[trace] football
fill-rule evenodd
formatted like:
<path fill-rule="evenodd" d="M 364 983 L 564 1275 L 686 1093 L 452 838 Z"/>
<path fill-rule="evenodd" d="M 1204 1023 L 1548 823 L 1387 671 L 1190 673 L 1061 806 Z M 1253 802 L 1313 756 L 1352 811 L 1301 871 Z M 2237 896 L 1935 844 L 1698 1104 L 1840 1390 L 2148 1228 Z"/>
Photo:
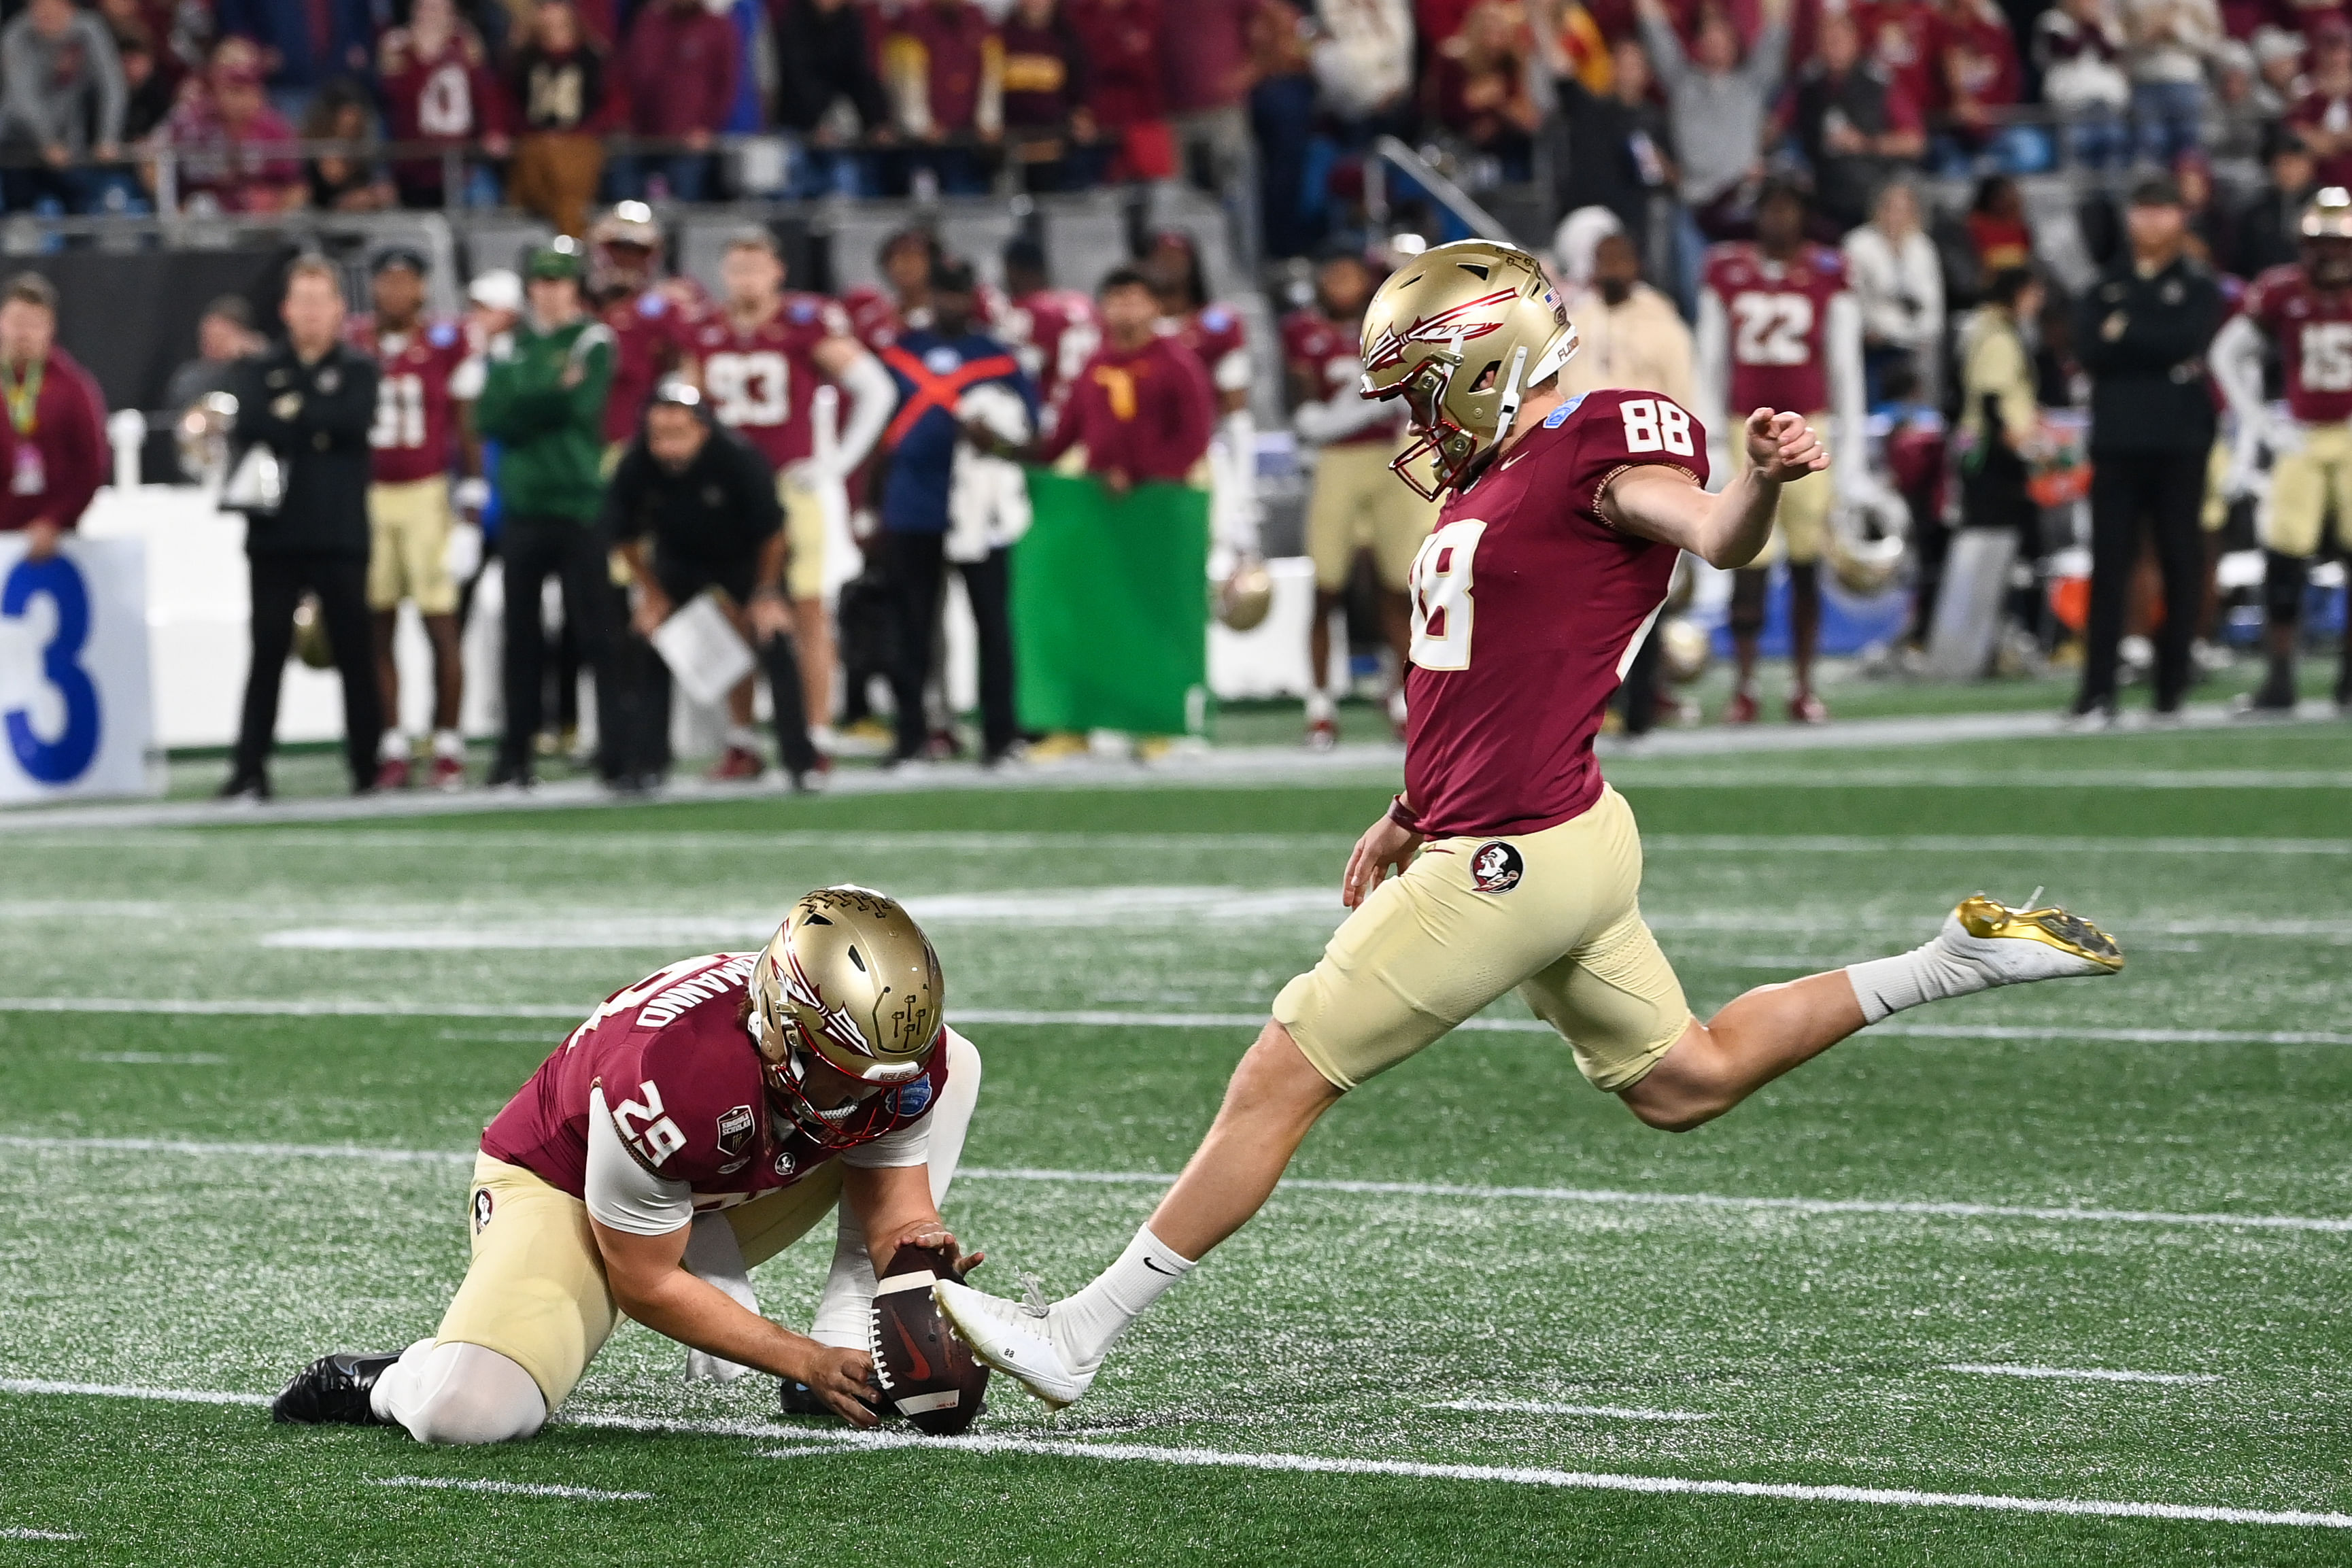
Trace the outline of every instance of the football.
<path fill-rule="evenodd" d="M 933 1299 L 930 1287 L 940 1279 L 961 1281 L 940 1248 L 900 1247 L 878 1283 L 869 1320 L 869 1348 L 885 1415 L 896 1413 L 925 1434 L 945 1436 L 963 1432 L 980 1414 L 990 1373 L 952 1333 Z"/>

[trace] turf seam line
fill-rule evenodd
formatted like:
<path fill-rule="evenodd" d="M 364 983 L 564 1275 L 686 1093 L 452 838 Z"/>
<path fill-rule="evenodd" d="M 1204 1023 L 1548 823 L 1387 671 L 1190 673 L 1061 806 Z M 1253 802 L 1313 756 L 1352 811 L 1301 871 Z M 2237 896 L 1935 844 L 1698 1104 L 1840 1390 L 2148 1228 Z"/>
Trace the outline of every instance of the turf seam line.
<path fill-rule="evenodd" d="M 375 1001 L 357 998 L 269 999 L 157 999 L 85 997 L 0 998 L 0 1013 L 236 1016 L 347 1016 L 549 1019 L 577 1023 L 589 1011 L 577 1002 L 496 1004 L 489 1003 Z M 2133 1044 L 2293 1045 L 2352 1046 L 2352 1032 L 2104 1027 L 2061 1023 L 2018 1025 L 1913 1022 L 1900 1018 L 1872 1026 L 1863 1037 L 2005 1040 L 2053 1040 Z M 1178 1013 L 958 1007 L 950 1019 L 959 1026 L 1024 1027 L 1261 1028 L 1268 1016 L 1264 1013 Z M 1537 1019 L 1477 1017 L 1454 1026 L 1456 1033 L 1549 1036 L 1550 1026 Z"/>
<path fill-rule="evenodd" d="M 1108 1461 L 1289 1472 L 1494 1482 L 1563 1489 L 1914 1507 L 1935 1507 L 2012 1512 L 2352 1530 L 2352 1514 L 2091 1499 L 2046 1499 L 1990 1494 L 1597 1473 L 1545 1468 L 1249 1453 L 1139 1445 L 985 1436 L 936 1437 L 861 1435 L 845 1439 L 840 1447 L 873 1450 L 915 1447 L 984 1454 L 1009 1453 Z M 794 1457 L 793 1449 L 761 1457 Z"/>
<path fill-rule="evenodd" d="M 398 1476 L 369 1479 L 369 1484 L 387 1488 L 461 1490 L 573 1500 L 614 1501 L 654 1501 L 656 1493 L 634 1490 L 617 1490 L 542 1483 L 527 1483 L 469 1478 Z"/>
<path fill-rule="evenodd" d="M 1943 1363 L 1937 1370 L 1956 1373 L 2029 1378 L 2168 1384 L 2197 1384 L 2221 1382 L 2220 1374 L 2157 1373 L 2113 1369 L 2066 1368 L 2006 1363 Z"/>
<path fill-rule="evenodd" d="M 1923 1217 L 2264 1229 L 2340 1234 L 2352 1232 L 2352 1218 L 1990 1205 L 1957 1202 L 1817 1198 L 1319 1178 L 1284 1178 L 1277 1191 L 1462 1200 L 1533 1201 L 1583 1205 L 1780 1211 L 1813 1215 L 1878 1215 Z M 184 1154 L 195 1157 L 345 1159 L 377 1163 L 471 1165 L 476 1152 L 119 1138 L 89 1138 L 0 1133 L 0 1146 L 47 1151 Z M 1165 1186 L 1176 1180 L 1173 1173 L 1087 1171 L 1022 1167 L 964 1167 L 956 1173 L 959 1180 L 1100 1185 Z"/>

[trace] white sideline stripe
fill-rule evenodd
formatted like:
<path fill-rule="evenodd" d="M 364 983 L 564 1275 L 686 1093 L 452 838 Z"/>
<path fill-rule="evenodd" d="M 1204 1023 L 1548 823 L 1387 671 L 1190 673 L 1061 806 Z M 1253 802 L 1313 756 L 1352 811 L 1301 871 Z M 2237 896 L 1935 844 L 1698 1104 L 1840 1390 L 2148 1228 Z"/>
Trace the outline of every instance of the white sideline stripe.
<path fill-rule="evenodd" d="M 511 1482 L 487 1479 L 405 1477 L 371 1478 L 368 1484 L 389 1488 L 460 1490 L 580 1500 L 616 1501 L 654 1500 L 655 1494 L 643 1491 L 605 1489 L 551 1484 Z"/>
<path fill-rule="evenodd" d="M 0 1527 L 0 1539 L 10 1540 L 58 1542 L 79 1542 L 85 1538 L 79 1534 L 47 1531 L 26 1527 Z"/>
<path fill-rule="evenodd" d="M 1633 1407 L 1548 1403 L 1539 1401 L 1465 1399 L 1432 1404 L 1428 1408 L 1458 1412 L 1589 1416 L 1631 1420 L 1677 1423 L 1697 1422 L 1716 1418 L 1713 1412 L 1681 1412 Z"/>
<path fill-rule="evenodd" d="M 109 1065 L 165 1066 L 226 1066 L 230 1058 L 222 1055 L 198 1052 L 182 1053 L 164 1053 L 138 1051 L 81 1052 L 77 1059 L 87 1063 Z"/>
<path fill-rule="evenodd" d="M 2307 1528 L 2352 1529 L 2352 1513 L 2277 1510 L 2125 1500 L 2040 1498 L 1829 1485 L 1808 1485 L 1570 1471 L 1561 1469 L 1238 1452 L 1141 1445 L 984 1436 L 933 1437 L 858 1435 L 837 1445 L 855 1449 L 924 1448 L 982 1454 L 1013 1453 L 1097 1460 L 1284 1472 L 1492 1482 L 1527 1486 L 1649 1494 L 1714 1496 L 1794 1501 L 1846 1503 Z M 793 1458 L 806 1450 L 761 1450 L 762 1458 Z"/>
<path fill-rule="evenodd" d="M 273 1401 L 270 1395 L 218 1391 L 163 1388 L 35 1379 L 0 1379 L 0 1394 L 89 1396 L 219 1405 L 267 1406 Z"/>
<path fill-rule="evenodd" d="M 44 997 L 0 999 L 0 1013 L 255 1016 L 350 1016 L 582 1019 L 588 1010 L 578 1003 L 493 1004 L 373 1001 L 360 998 L 278 999 L 171 999 Z M 1870 1036 L 1988 1040 L 2059 1040 L 2134 1044 L 2212 1044 L 2352 1046 L 2352 1032 L 2104 1027 L 2059 1023 L 2039 1025 L 1938 1024 L 1897 1019 L 1870 1026 Z M 960 1026 L 1260 1029 L 1268 1019 L 1265 1012 L 1199 1013 L 957 1007 L 950 1016 Z M 1456 1026 L 1456 1032 L 1549 1035 L 1549 1025 L 1528 1018 L 1476 1017 Z"/>
<path fill-rule="evenodd" d="M 1538 1468 L 1440 1464 L 986 1436 L 930 1437 L 830 1433 L 808 1435 L 807 1441 L 835 1449 L 911 1447 L 1280 1471 L 1490 1481 L 1570 1489 L 1926 1507 L 1948 1507 L 2020 1512 L 2336 1529 L 2352 1528 L 2352 1514 L 2210 1507 L 2152 1502 L 2009 1497 L 1998 1495 L 1602 1474 Z M 0 1393 L 73 1394 L 207 1405 L 267 1405 L 266 1395 L 5 1379 Z M 794 1440 L 800 1435 L 749 1421 L 688 1422 L 600 1415 L 573 1419 L 570 1424 L 637 1431 Z M 389 1478 L 376 1484 L 452 1488 L 639 1500 L 651 1495 L 433 1478 Z M 811 1451 L 805 1447 L 760 1452 L 762 1458 L 799 1458 Z"/>
<path fill-rule="evenodd" d="M 1956 1202 L 1816 1198 L 1287 1177 L 1279 1184 L 1283 1190 L 1454 1200 L 1528 1201 L 1597 1206 L 1629 1205 L 1787 1212 L 1817 1215 L 1879 1215 L 1924 1217 L 2265 1229 L 2339 1234 L 2352 1233 L 2352 1218 L 1989 1205 Z M 348 1145 L 304 1145 L 172 1140 L 0 1134 L 0 1147 L 53 1151 L 181 1154 L 194 1157 L 341 1159 L 387 1163 L 472 1164 L 475 1152 L 419 1150 Z M 959 1179 L 1088 1185 L 1165 1186 L 1176 1180 L 1174 1173 L 962 1167 Z"/>
<path fill-rule="evenodd" d="M 2208 1384 L 2221 1381 L 2219 1374 L 2156 1373 L 2107 1369 L 2074 1369 L 2000 1363 L 1944 1363 L 1937 1371 L 2032 1378 L 2171 1384 Z"/>

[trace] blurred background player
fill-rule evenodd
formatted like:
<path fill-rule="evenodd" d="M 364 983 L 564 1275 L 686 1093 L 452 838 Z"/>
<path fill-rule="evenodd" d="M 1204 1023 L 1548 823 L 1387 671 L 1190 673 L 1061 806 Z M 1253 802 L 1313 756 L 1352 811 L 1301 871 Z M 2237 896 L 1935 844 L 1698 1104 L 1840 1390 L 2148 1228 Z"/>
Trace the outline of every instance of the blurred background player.
<path fill-rule="evenodd" d="M 1055 288 L 1050 284 L 1045 255 L 1035 240 L 1021 237 L 1007 243 L 1002 258 L 1008 301 L 992 333 L 1013 349 L 1034 387 L 1041 405 L 1049 411 L 1057 402 L 1064 388 L 1099 348 L 1102 331 L 1093 300 L 1080 290 Z"/>
<path fill-rule="evenodd" d="M 672 381 L 657 390 L 637 438 L 623 452 L 606 492 L 603 526 L 625 560 L 639 593 L 635 629 L 649 640 L 677 609 L 716 587 L 721 611 L 753 650 L 769 681 L 780 759 L 795 790 L 804 789 L 820 766 L 808 732 L 791 608 L 786 595 L 787 537 L 773 470 L 744 437 L 713 424 L 703 394 L 688 384 Z M 751 724 L 750 678 L 735 689 L 725 752 L 709 776 L 726 781 L 756 778 L 763 770 Z M 667 735 L 670 680 L 650 681 L 645 733 L 656 743 Z"/>
<path fill-rule="evenodd" d="M 840 296 L 841 303 L 851 321 L 854 336 L 877 353 L 904 331 L 931 326 L 931 278 L 945 258 L 937 237 L 926 228 L 912 227 L 893 233 L 880 246 L 877 259 L 883 279 L 882 285 L 858 285 Z M 983 286 L 975 296 L 975 321 L 983 324 L 991 321 L 1003 300 L 992 297 L 995 291 Z"/>
<path fill-rule="evenodd" d="M 826 599 L 828 489 L 838 492 L 871 451 L 897 401 L 889 375 L 853 334 L 843 307 L 819 295 L 785 291 L 786 268 L 773 237 L 764 229 L 748 229 L 730 241 L 721 261 L 725 305 L 688 329 L 685 338 L 686 368 L 707 394 L 712 416 L 748 439 L 772 468 L 789 543 L 788 584 L 806 712 L 812 724 L 827 730 L 834 711 L 835 653 Z M 830 383 L 848 393 L 835 450 L 823 459 L 816 455 L 812 408 L 816 389 Z M 730 765 L 757 772 L 757 756 L 738 744 L 732 737 L 719 776 L 751 776 L 724 771 Z M 749 730 L 749 683 L 740 689 L 733 716 L 738 730 Z"/>
<path fill-rule="evenodd" d="M 1144 1310 L 1259 1210 L 1310 1129 L 1348 1090 L 1421 1052 L 1513 989 L 1561 1037 L 1585 1077 L 1651 1127 L 1682 1131 L 1727 1111 L 1759 1088 L 1895 1011 L 2001 984 L 2118 971 L 2123 958 L 2105 934 L 2059 910 L 2011 910 L 1980 897 L 1964 901 L 1936 939 L 1913 952 L 1748 991 L 1701 1025 L 1639 910 L 1642 847 L 1630 807 L 1601 778 L 1592 746 L 1632 647 L 1663 605 L 1680 550 L 1736 569 L 1766 547 L 1783 489 L 1828 461 L 1800 414 L 1758 407 L 1741 422 L 1747 463 L 1719 495 L 1708 495 L 1706 431 L 1670 398 L 1612 390 L 1565 397 L 1557 379 L 1577 335 L 1533 256 L 1508 245 L 1470 240 L 1435 248 L 1399 272 L 1373 300 L 1363 331 L 1367 395 L 1402 398 L 1417 437 L 1398 463 L 1427 458 L 1448 499 L 1414 564 L 1411 722 L 1403 791 L 1358 842 L 1342 878 L 1341 902 L 1352 910 L 1313 970 L 1288 984 L 1234 1077 L 1214 1124 L 1176 1183 L 1112 1267 L 1071 1298 L 1024 1305 L 942 1281 L 933 1294 L 972 1352 L 1054 1406 L 1083 1396 L 1109 1348 Z"/>
<path fill-rule="evenodd" d="M 2330 186 L 2309 204 L 2300 222 L 2305 258 L 2264 271 L 2254 282 L 2210 346 L 2210 362 L 2237 423 L 2231 489 L 2249 489 L 2265 452 L 2271 455 L 2269 498 L 2263 520 L 2266 676 L 2259 689 L 2243 701 L 2248 711 L 2292 713 L 2297 700 L 2296 667 L 2303 601 L 2310 566 L 2325 542 L 2326 519 L 2332 511 L 2338 547 L 2352 553 L 2352 193 Z M 2285 396 L 2284 418 L 2275 416 L 2264 402 L 2264 360 L 2274 352 L 2282 367 Z M 2352 710 L 2352 619 L 2334 693 L 2338 707 Z"/>
<path fill-rule="evenodd" d="M 969 264 L 950 259 L 932 274 L 930 325 L 908 329 L 880 354 L 896 384 L 898 406 L 882 440 L 883 463 L 877 542 L 884 576 L 898 595 L 899 658 L 890 677 L 898 715 L 893 764 L 930 754 L 926 694 L 939 650 L 941 603 L 966 408 L 983 388 L 1001 388 L 1022 405 L 1021 439 L 1035 427 L 1036 395 L 1011 350 L 976 326 L 977 281 Z M 976 627 L 983 765 L 992 767 L 1005 760 L 1016 740 L 1012 634 L 1009 618 L 1010 551 L 995 547 L 954 563 L 965 587 Z"/>
<path fill-rule="evenodd" d="M 617 343 L 617 362 L 604 422 L 604 437 L 608 447 L 631 440 L 654 388 L 681 360 L 686 334 L 697 311 L 698 292 L 691 281 L 662 277 L 663 234 L 648 205 L 639 201 L 623 201 L 599 218 L 590 230 L 589 301 Z"/>
<path fill-rule="evenodd" d="M 1807 199 L 1799 185 L 1767 181 L 1756 206 L 1756 240 L 1718 244 L 1707 253 L 1697 324 L 1699 414 L 1717 433 L 1735 432 L 1747 413 L 1760 406 L 1799 412 L 1828 428 L 1832 473 L 1794 483 L 1781 504 L 1772 552 L 1735 577 L 1729 618 L 1737 660 L 1736 685 L 1723 717 L 1727 723 L 1753 723 L 1759 712 L 1754 683 L 1772 556 L 1787 562 L 1790 646 L 1794 682 L 1788 710 L 1793 722 L 1822 723 L 1828 714 L 1812 684 L 1821 616 L 1820 563 L 1827 546 L 1832 505 L 1862 475 L 1864 392 L 1859 309 L 1848 290 L 1842 254 L 1806 239 Z M 1737 443 L 1713 456 L 1737 468 L 1747 460 Z"/>
<path fill-rule="evenodd" d="M 425 314 L 427 262 L 414 249 L 394 247 L 378 255 L 373 267 L 373 312 L 355 318 L 349 331 L 354 347 L 376 359 L 380 371 L 369 506 L 372 536 L 367 588 L 385 720 L 376 783 L 383 788 L 406 787 L 411 781 L 413 745 L 401 722 L 399 675 L 394 655 L 398 607 L 404 598 L 415 605 L 432 649 L 435 679 L 429 783 L 436 789 L 456 789 L 464 784 L 464 741 L 458 728 L 463 683 L 457 620 L 458 591 L 449 565 L 454 522 L 450 466 L 462 456 L 466 473 L 478 473 L 478 456 L 470 450 L 459 404 L 478 392 L 481 371 L 457 323 L 427 321 Z"/>
<path fill-rule="evenodd" d="M 1388 719 L 1399 738 L 1405 732 L 1404 674 L 1408 659 L 1411 614 L 1406 587 L 1412 559 L 1435 520 L 1436 505 L 1415 493 L 1389 468 L 1404 436 L 1400 408 L 1360 396 L 1361 318 L 1377 283 L 1371 266 L 1359 252 L 1335 249 L 1317 268 L 1315 304 L 1286 317 L 1281 325 L 1286 385 L 1298 440 L 1317 448 L 1305 539 L 1315 570 L 1315 611 L 1309 628 L 1310 689 L 1306 703 L 1306 743 L 1316 751 L 1329 750 L 1339 739 L 1331 664 L 1331 619 L 1342 605 L 1360 556 L 1370 554 L 1378 585 L 1381 627 L 1395 658 L 1395 684 L 1388 698 Z M 1343 668 L 1336 689 L 1344 693 L 1349 679 Z"/>
<path fill-rule="evenodd" d="M 1255 422 L 1250 407 L 1253 371 L 1244 320 L 1232 305 L 1209 300 L 1198 247 L 1188 235 L 1171 230 L 1156 234 L 1139 265 L 1156 296 L 1165 329 L 1195 355 L 1209 376 L 1218 400 L 1219 419 L 1212 459 L 1213 536 L 1221 545 L 1249 553 L 1256 551 L 1259 532 Z"/>
<path fill-rule="evenodd" d="M 782 1379 L 788 1411 L 826 1410 L 859 1426 L 876 1426 L 867 1333 L 877 1274 L 903 1245 L 961 1251 L 937 1212 L 958 1164 L 981 1081 L 979 1053 L 942 1022 L 944 980 L 930 943 L 895 900 L 844 886 L 805 894 L 763 951 L 686 958 L 612 995 L 561 1045 L 485 1130 L 473 1171 L 470 1268 L 435 1332 L 397 1353 L 325 1355 L 297 1374 L 271 1408 L 280 1423 L 400 1426 L 419 1442 L 471 1445 L 533 1436 L 569 1394 L 624 1314 L 689 1348 L 688 1376 L 730 1380 L 753 1368 Z M 806 1337 L 761 1315 L 749 1273 L 838 1210 L 834 1263 Z"/>

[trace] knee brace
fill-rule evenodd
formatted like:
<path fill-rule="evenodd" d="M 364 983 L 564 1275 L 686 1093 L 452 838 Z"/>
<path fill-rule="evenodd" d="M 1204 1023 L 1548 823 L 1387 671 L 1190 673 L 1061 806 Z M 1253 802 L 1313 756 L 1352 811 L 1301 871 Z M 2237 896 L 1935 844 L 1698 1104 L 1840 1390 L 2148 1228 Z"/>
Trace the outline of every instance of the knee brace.
<path fill-rule="evenodd" d="M 1730 629 L 1737 637 L 1759 635 L 1765 624 L 1769 572 L 1763 569 L 1742 569 L 1735 572 L 1727 617 Z"/>
<path fill-rule="evenodd" d="M 2291 626 L 2298 624 L 2310 563 L 2305 558 L 2265 549 L 2265 570 L 2263 600 L 2266 622 L 2274 626 Z"/>

